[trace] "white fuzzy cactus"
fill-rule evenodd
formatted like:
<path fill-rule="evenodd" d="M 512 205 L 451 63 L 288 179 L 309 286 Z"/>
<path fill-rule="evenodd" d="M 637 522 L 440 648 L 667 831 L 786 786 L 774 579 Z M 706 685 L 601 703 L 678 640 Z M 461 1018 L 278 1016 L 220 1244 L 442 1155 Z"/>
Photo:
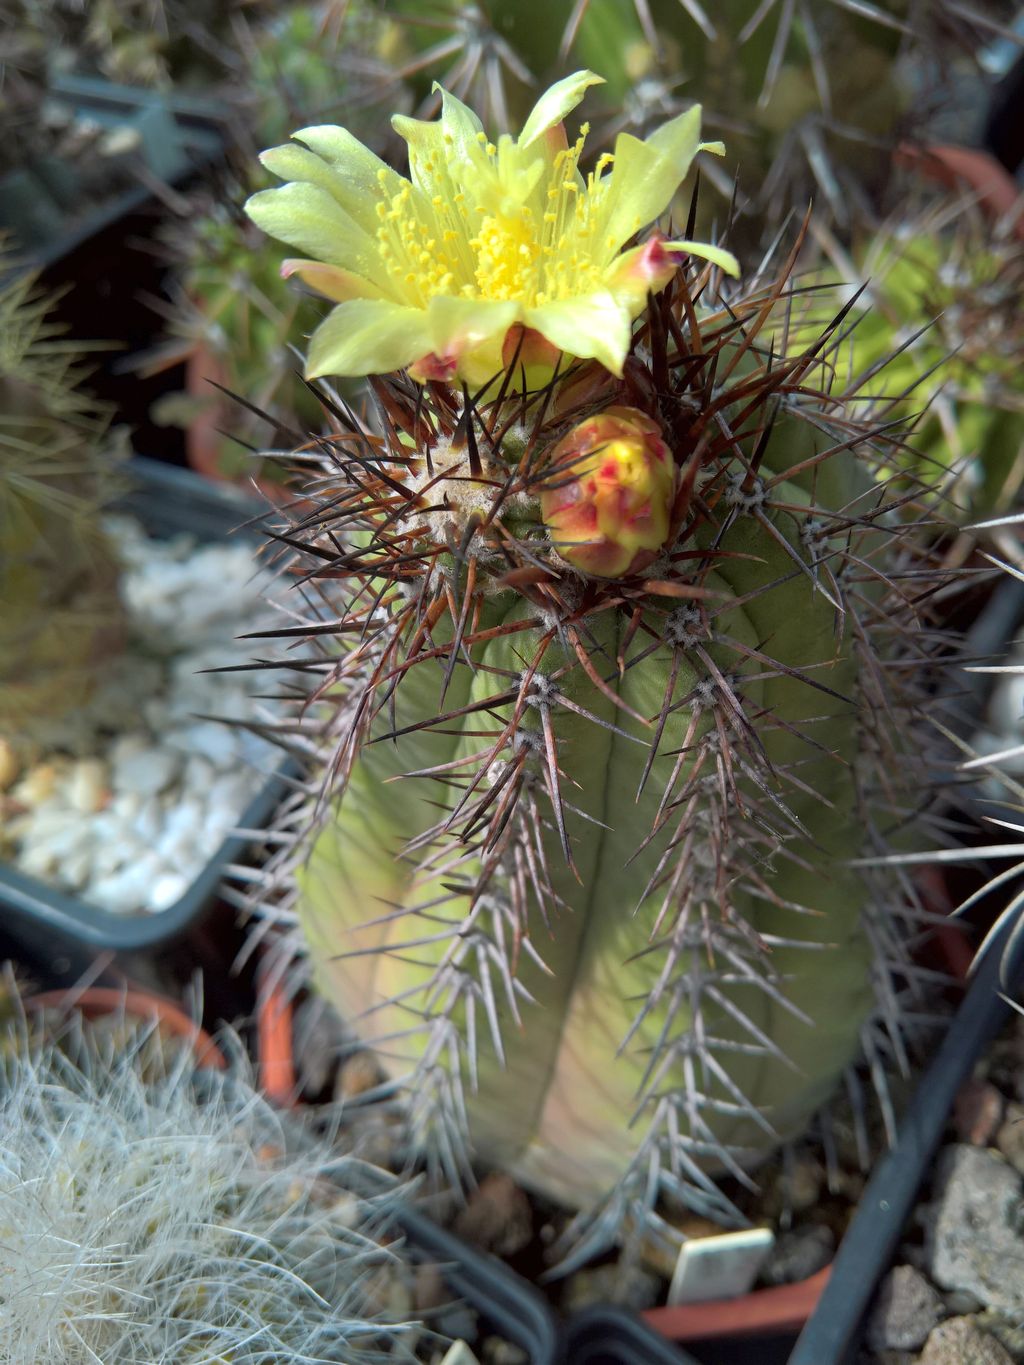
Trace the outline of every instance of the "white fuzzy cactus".
<path fill-rule="evenodd" d="M 424 1336 L 413 1323 L 386 1321 L 378 1305 L 398 1258 L 381 1244 L 391 1195 L 365 1196 L 367 1170 L 265 1103 L 238 1060 L 225 1072 L 195 1072 L 189 1054 L 153 1074 L 151 1034 L 127 1032 L 127 1049 L 84 1033 L 71 1049 L 16 1045 L 6 1061 L 0 1108 L 0 1360 L 7 1365 L 186 1365 L 247 1365 L 327 1361 L 358 1365 L 415 1358 L 413 1344 Z"/>

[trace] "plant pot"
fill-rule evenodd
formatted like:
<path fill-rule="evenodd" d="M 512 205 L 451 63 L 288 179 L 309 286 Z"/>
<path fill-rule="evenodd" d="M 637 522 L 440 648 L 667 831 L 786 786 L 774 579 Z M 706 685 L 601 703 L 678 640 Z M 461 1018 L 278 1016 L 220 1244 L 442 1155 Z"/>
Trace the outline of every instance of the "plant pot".
<path fill-rule="evenodd" d="M 791 1356 L 789 1365 L 842 1365 L 851 1360 L 865 1328 L 867 1314 L 875 1292 L 890 1263 L 906 1219 L 913 1208 L 958 1089 L 971 1074 L 975 1061 L 1009 1014 L 1010 1007 L 1000 992 L 1001 955 L 1013 925 L 1007 924 L 987 952 L 933 1062 L 920 1083 L 902 1123 L 895 1146 L 880 1160 L 865 1188 L 857 1212 L 837 1252 L 829 1281 Z M 1019 984 L 1022 964 L 1018 963 L 1008 976 Z"/>
<path fill-rule="evenodd" d="M 118 219 L 131 214 L 167 187 L 177 184 L 214 162 L 223 152 L 224 140 L 219 127 L 225 114 L 216 103 L 173 96 L 87 77 L 65 76 L 53 81 L 49 95 L 68 107 L 75 119 L 114 132 L 122 132 L 134 141 L 133 149 L 118 161 L 119 181 L 129 183 L 97 201 L 94 189 L 88 185 L 82 161 L 69 157 L 45 157 L 0 179 L 0 231 L 12 232 L 23 266 L 45 268 Z"/>
<path fill-rule="evenodd" d="M 1011 175 L 1017 173 L 1024 159 L 1024 54 L 1018 58 L 997 87 L 990 108 L 985 130 L 985 141 L 988 148 Z"/>
<path fill-rule="evenodd" d="M 626 1312 L 609 1307 L 595 1307 L 584 1310 L 573 1316 L 566 1329 L 566 1359 L 573 1365 L 700 1365 L 696 1358 L 673 1346 L 662 1336 L 648 1328 Z"/>
<path fill-rule="evenodd" d="M 217 483 L 230 483 L 248 489 L 256 488 L 270 503 L 295 505 L 295 498 L 286 484 L 254 473 L 235 478 L 223 469 L 224 432 L 229 431 L 239 409 L 225 394 L 216 394 L 213 402 L 209 401 L 215 385 L 227 387 L 228 375 L 223 365 L 208 345 L 200 340 L 191 347 L 185 359 L 185 390 L 189 397 L 202 401 L 200 411 L 191 419 L 185 433 L 186 458 L 190 467 L 205 478 Z M 253 460 L 253 470 L 260 469 L 260 462 Z"/>
<path fill-rule="evenodd" d="M 1004 216 L 1012 221 L 1015 235 L 1024 240 L 1024 202 L 1022 192 L 1011 174 L 993 155 L 981 149 L 939 144 L 918 147 L 905 142 L 896 150 L 895 163 L 902 168 L 915 170 L 925 178 L 953 192 L 971 192 L 985 211 L 995 220 Z"/>
<path fill-rule="evenodd" d="M 99 1018 L 119 1011 L 142 1020 L 154 1020 L 163 1035 L 188 1041 L 195 1049 L 197 1067 L 213 1070 L 225 1070 L 227 1065 L 225 1057 L 211 1036 L 174 1001 L 136 987 L 112 988 L 92 986 L 81 990 L 53 990 L 29 996 L 24 1002 L 26 1010 L 75 1010 L 88 1019 Z"/>
<path fill-rule="evenodd" d="M 70 979 L 85 969 L 99 952 L 150 954 L 163 953 L 174 942 L 197 928 L 214 906 L 227 865 L 243 862 L 254 840 L 250 833 L 231 833 L 176 902 L 163 910 L 131 916 L 116 914 L 53 887 L 7 865 L 0 864 L 0 907 L 4 916 L 4 929 L 19 955 L 50 980 Z M 230 487 L 213 485 L 186 471 L 136 457 L 129 466 L 136 486 L 118 507 L 136 514 L 149 533 L 159 538 L 188 530 L 202 541 L 216 541 L 264 512 L 262 506 Z M 237 829 L 250 831 L 262 828 L 287 789 L 292 769 L 285 762 L 263 784 L 238 818 Z"/>

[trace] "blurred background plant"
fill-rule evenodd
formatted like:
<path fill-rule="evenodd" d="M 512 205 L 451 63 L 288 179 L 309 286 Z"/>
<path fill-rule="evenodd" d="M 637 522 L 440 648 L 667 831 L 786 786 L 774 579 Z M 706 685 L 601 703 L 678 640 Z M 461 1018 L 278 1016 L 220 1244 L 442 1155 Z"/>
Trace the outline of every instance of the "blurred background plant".
<path fill-rule="evenodd" d="M 996 517 L 1019 506 L 1024 470 L 1024 382 L 1019 365 L 1024 348 L 1024 242 L 1014 223 L 995 224 L 970 200 L 954 197 L 925 209 L 908 208 L 865 241 L 853 259 L 831 242 L 834 266 L 844 279 L 868 281 L 857 306 L 864 311 L 850 341 L 849 367 L 864 401 L 870 399 L 879 420 L 905 423 L 913 431 L 901 463 L 921 483 L 939 486 L 961 522 Z"/>
<path fill-rule="evenodd" d="M 388 115 L 412 100 L 397 86 L 392 70 L 404 51 L 401 28 L 386 13 L 364 3 L 294 4 L 243 31 L 240 52 L 247 76 L 237 98 L 246 118 L 246 134 L 225 189 L 189 201 L 189 214 L 172 222 L 164 234 L 164 248 L 172 273 L 169 303 L 158 306 L 167 323 L 165 340 L 138 360 L 138 368 L 147 373 L 185 361 L 185 391 L 169 394 L 153 409 L 156 422 L 184 427 L 189 462 L 205 473 L 230 480 L 255 476 L 272 483 L 285 479 L 285 470 L 258 452 L 294 443 L 295 432 L 317 432 L 322 410 L 302 380 L 294 344 L 316 326 L 319 305 L 282 279 L 277 265 L 237 208 L 251 188 L 253 154 L 299 126 L 340 120 L 383 155 L 394 143 Z M 230 398 L 237 394 L 248 407 Z"/>
<path fill-rule="evenodd" d="M 730 243 L 752 265 L 788 217 L 814 200 L 814 222 L 861 256 L 864 239 L 886 221 L 893 151 L 902 140 L 982 128 L 990 48 L 1000 40 L 1015 52 L 1010 1 L 828 0 L 725 0 L 715 11 L 699 0 L 579 0 L 570 11 L 535 0 L 506 5 L 440 0 L 426 8 L 409 0 L 387 5 L 362 0 L 242 7 L 207 17 L 179 0 L 188 17 L 184 31 L 207 25 L 203 51 L 220 52 L 230 32 L 231 61 L 221 63 L 221 91 L 241 116 L 237 182 L 222 189 L 221 200 L 235 203 L 264 182 L 251 180 L 251 154 L 304 125 L 338 121 L 387 160 L 398 152 L 388 115 L 400 111 L 431 118 L 438 107 L 435 81 L 475 107 L 491 131 L 517 129 L 542 83 L 581 65 L 603 72 L 607 83 L 588 92 L 585 107 L 598 141 L 610 146 L 620 130 L 639 135 L 698 100 L 709 136 L 726 140 L 728 156 L 701 169 L 716 192 L 700 196 L 698 232 L 710 239 L 728 227 Z M 247 470 L 274 479 L 272 461 L 254 462 L 244 448 L 275 448 L 275 425 L 318 430 L 318 414 L 294 376 L 290 345 L 311 330 L 321 311 L 271 276 L 256 243 L 230 212 L 193 204 L 174 234 L 167 344 L 154 357 L 158 365 L 188 358 L 189 394 L 160 403 L 156 419 L 190 428 L 189 446 L 203 446 L 202 467 L 232 478 Z M 92 50 L 113 52 L 115 24 L 102 6 L 90 20 Z M 200 383 L 201 374 L 269 412 L 270 426 Z M 175 30 L 169 8 L 158 6 L 145 37 Z M 144 4 L 118 14 L 123 31 L 141 33 Z"/>
<path fill-rule="evenodd" d="M 90 688 L 96 667 L 116 649 L 124 618 L 117 590 L 118 563 L 102 527 L 101 512 L 118 490 L 117 463 L 111 456 L 120 439 L 109 432 L 112 410 L 92 399 L 82 384 L 88 371 L 88 351 L 66 338 L 49 317 L 55 299 L 40 288 L 34 273 L 11 274 L 0 280 L 0 603 L 0 727 L 24 740 L 31 735 L 33 721 L 78 707 Z M 0 255 L 0 270 L 12 262 Z"/>
<path fill-rule="evenodd" d="M 980 134 L 986 108 L 977 90 L 995 82 L 985 57 L 1000 37 L 1017 51 L 1024 38 L 1010 29 L 1017 10 L 1011 0 L 876 0 L 824 0 L 726 0 L 711 7 L 703 0 L 577 0 L 569 16 L 536 0 L 513 4 L 439 2 L 430 10 L 399 4 L 418 55 L 398 73 L 415 84 L 423 117 L 437 109 L 428 82 L 436 80 L 479 110 L 486 126 L 512 132 L 529 106 L 534 85 L 580 65 L 602 72 L 608 84 L 589 93 L 586 108 L 607 141 L 623 128 L 642 136 L 671 114 L 700 101 L 708 136 L 726 140 L 727 158 L 704 169 L 720 196 L 705 196 L 702 212 L 707 222 L 735 212 L 730 241 L 763 248 L 785 218 L 814 199 L 817 213 L 844 232 L 877 220 L 894 148 L 905 137 L 970 139 Z"/>

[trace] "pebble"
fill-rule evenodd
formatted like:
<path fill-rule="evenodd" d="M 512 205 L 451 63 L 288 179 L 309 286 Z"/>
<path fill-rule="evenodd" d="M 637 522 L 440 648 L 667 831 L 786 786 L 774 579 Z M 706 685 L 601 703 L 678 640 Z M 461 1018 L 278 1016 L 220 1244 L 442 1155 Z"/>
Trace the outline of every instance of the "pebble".
<path fill-rule="evenodd" d="M 619 1263 L 590 1267 L 575 1273 L 567 1283 L 564 1296 L 565 1310 L 575 1312 L 593 1306 L 615 1305 L 637 1313 L 658 1305 L 663 1298 L 664 1290 L 662 1278 L 640 1266 Z"/>
<path fill-rule="evenodd" d="M 991 1311 L 986 1311 L 977 1315 L 974 1320 L 977 1327 L 995 1338 L 1018 1365 L 1024 1360 L 1024 1323 L 1019 1319 L 1009 1319 Z"/>
<path fill-rule="evenodd" d="M 224 724 L 208 721 L 173 730 L 166 735 L 166 743 L 181 752 L 202 754 L 216 769 L 223 772 L 234 768 L 240 755 L 240 743 L 237 731 Z"/>
<path fill-rule="evenodd" d="M 1005 1158 L 1020 1174 L 1024 1175 L 1024 1106 L 1016 1102 L 1009 1102 L 1006 1107 L 1004 1119 L 995 1136 L 995 1145 Z"/>
<path fill-rule="evenodd" d="M 875 1350 L 914 1350 L 920 1348 L 945 1315 L 945 1308 L 941 1297 L 920 1272 L 907 1264 L 893 1268 L 883 1281 L 869 1315 L 866 1330 L 867 1343 Z"/>
<path fill-rule="evenodd" d="M 533 1211 L 529 1198 L 510 1176 L 497 1172 L 485 1177 L 456 1218 L 454 1228 L 457 1234 L 476 1247 L 502 1257 L 512 1256 L 528 1244 L 533 1235 Z"/>
<path fill-rule="evenodd" d="M 519 1346 L 498 1337 L 486 1337 L 480 1347 L 482 1365 L 529 1365 L 529 1354 Z M 474 1357 L 467 1347 L 461 1364 L 457 1358 L 452 1361 L 452 1365 L 473 1365 Z"/>
<path fill-rule="evenodd" d="M 11 791 L 11 796 L 17 804 L 33 808 L 43 804 L 52 796 L 56 788 L 60 771 L 59 765 L 52 762 L 43 762 L 35 765 L 26 771 Z"/>
<path fill-rule="evenodd" d="M 994 1085 L 987 1081 L 971 1078 L 962 1085 L 956 1096 L 953 1113 L 953 1125 L 960 1141 L 976 1146 L 986 1146 L 990 1144 L 1001 1122 L 1003 1110 L 1003 1098 Z"/>
<path fill-rule="evenodd" d="M 188 877 L 178 873 L 165 873 L 156 877 L 149 890 L 148 902 L 151 909 L 158 911 L 170 908 L 182 898 L 190 886 Z"/>
<path fill-rule="evenodd" d="M 984 1306 L 977 1296 L 965 1290 L 959 1289 L 945 1291 L 942 1295 L 948 1316 L 964 1316 L 978 1313 Z"/>
<path fill-rule="evenodd" d="M 338 1070 L 335 1088 L 335 1099 L 342 1100 L 362 1094 L 379 1085 L 383 1077 L 380 1065 L 369 1051 L 359 1051 L 344 1061 Z"/>
<path fill-rule="evenodd" d="M 113 756 L 113 783 L 119 791 L 133 793 L 144 797 L 156 795 L 170 785 L 180 768 L 180 756 L 171 751 L 146 745 L 134 751 Z"/>
<path fill-rule="evenodd" d="M 234 827 L 277 761 L 272 746 L 257 736 L 203 717 L 221 715 L 240 721 L 265 715 L 265 706 L 251 695 L 264 687 L 263 675 L 201 672 L 250 658 L 249 647 L 233 643 L 241 629 L 255 629 L 269 616 L 263 598 L 270 576 L 256 568 L 251 546 L 242 543 L 199 545 L 187 534 L 164 541 L 149 539 L 137 522 L 121 517 L 109 519 L 123 564 L 122 593 L 131 621 L 129 652 L 113 660 L 82 707 L 47 724 L 40 736 L 40 757 L 25 768 L 13 737 L 0 736 L 0 847 L 18 869 L 76 894 L 89 903 L 116 914 L 155 912 L 173 907 Z"/>
<path fill-rule="evenodd" d="M 1024 1313 L 1024 1185 L 1017 1170 L 993 1151 L 962 1144 L 946 1148 L 940 1157 L 936 1174 L 934 1204 L 927 1214 L 926 1233 L 927 1268 L 936 1285 L 948 1289 L 963 1289 L 975 1294 L 984 1305 L 1012 1313 Z"/>
<path fill-rule="evenodd" d="M 761 1269 L 760 1278 L 767 1286 L 795 1283 L 810 1277 L 830 1262 L 835 1249 L 835 1234 L 827 1225 L 811 1225 L 781 1234 Z"/>
<path fill-rule="evenodd" d="M 72 769 L 67 786 L 67 798 L 70 805 L 77 811 L 83 814 L 90 814 L 103 808 L 110 798 L 109 771 L 106 763 L 98 758 L 86 758 L 76 762 Z"/>
<path fill-rule="evenodd" d="M 918 1360 L 918 1365 L 1013 1365 L 1013 1359 L 996 1339 L 979 1329 L 970 1318 L 961 1317 L 948 1320 L 933 1329 Z"/>

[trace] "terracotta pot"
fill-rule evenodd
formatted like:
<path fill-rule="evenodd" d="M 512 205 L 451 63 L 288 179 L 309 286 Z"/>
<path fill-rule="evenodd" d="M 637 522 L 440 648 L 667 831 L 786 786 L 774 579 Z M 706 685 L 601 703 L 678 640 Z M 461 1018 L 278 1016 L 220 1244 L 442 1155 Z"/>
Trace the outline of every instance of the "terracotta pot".
<path fill-rule="evenodd" d="M 294 1107 L 298 1100 L 293 1047 L 293 1013 L 290 1000 L 279 983 L 271 980 L 269 973 L 265 968 L 261 974 L 256 1013 L 257 1029 L 257 1061 L 260 1086 L 269 1099 L 284 1108 Z"/>
<path fill-rule="evenodd" d="M 203 400 L 200 410 L 190 422 L 185 434 L 187 460 L 192 469 L 213 481 L 227 481 L 220 469 L 220 456 L 223 439 L 218 427 L 225 425 L 224 403 L 220 401 L 209 402 L 212 393 L 211 382 L 226 386 L 227 376 L 223 366 L 205 343 L 198 341 L 190 351 L 185 362 L 185 388 L 190 397 Z"/>
<path fill-rule="evenodd" d="M 1016 236 L 1024 240 L 1024 195 L 1006 168 L 989 153 L 980 149 L 938 144 L 920 147 L 904 142 L 896 151 L 894 161 L 899 168 L 915 170 L 925 178 L 952 191 L 972 191 L 979 203 L 993 219 L 1015 215 L 1014 230 Z"/>
<path fill-rule="evenodd" d="M 189 423 L 185 433 L 186 458 L 191 468 L 211 481 L 237 483 L 248 488 L 255 487 L 270 503 L 294 505 L 294 499 L 287 487 L 280 483 L 252 474 L 235 479 L 225 474 L 220 466 L 225 431 L 231 431 L 232 411 L 239 411 L 231 400 L 214 389 L 213 384 L 229 387 L 227 373 L 223 365 L 204 342 L 198 340 L 188 353 L 185 362 L 185 388 L 190 397 L 203 400 L 198 412 Z M 213 394 L 215 401 L 209 401 Z"/>
<path fill-rule="evenodd" d="M 755 1291 L 738 1298 L 673 1307 L 668 1306 L 648 1310 L 641 1315 L 645 1322 L 670 1339 L 681 1342 L 752 1335 L 763 1336 L 799 1331 L 812 1313 L 829 1278 L 831 1267 L 826 1267 L 804 1281 Z"/>
<path fill-rule="evenodd" d="M 175 1002 L 138 988 L 91 987 L 81 990 L 54 990 L 33 995 L 25 999 L 25 1008 L 35 1010 L 61 1010 L 67 1013 L 76 1010 L 87 1018 L 98 1018 L 120 1011 L 143 1020 L 154 1020 L 163 1034 L 189 1042 L 195 1049 L 197 1065 L 205 1069 L 225 1070 L 227 1065 L 225 1057 L 210 1035 Z"/>

